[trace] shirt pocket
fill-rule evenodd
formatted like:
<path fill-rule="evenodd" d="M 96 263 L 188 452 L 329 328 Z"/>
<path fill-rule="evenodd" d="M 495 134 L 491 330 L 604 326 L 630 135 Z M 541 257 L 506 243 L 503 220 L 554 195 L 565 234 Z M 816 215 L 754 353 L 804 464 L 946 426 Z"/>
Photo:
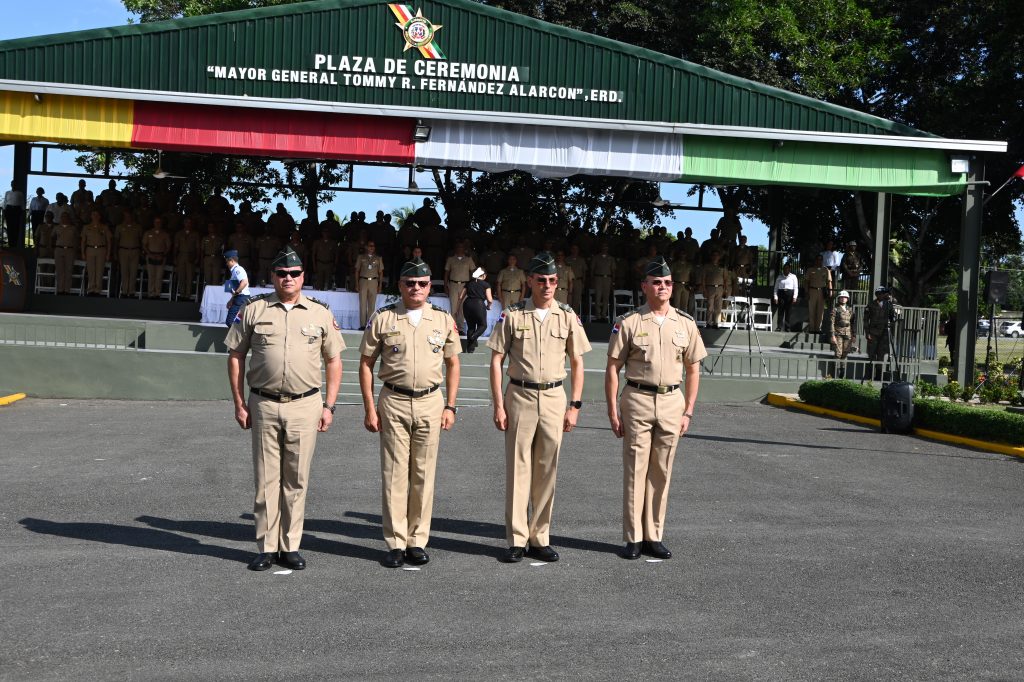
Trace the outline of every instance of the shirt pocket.
<path fill-rule="evenodd" d="M 261 321 L 259 320 L 255 322 L 253 329 L 253 345 L 260 346 L 271 346 L 279 344 L 282 340 L 281 327 L 272 321 Z"/>
<path fill-rule="evenodd" d="M 690 343 L 689 335 L 685 332 L 678 332 L 672 335 L 672 342 L 673 350 L 675 351 L 677 360 L 683 360 L 686 351 Z"/>
<path fill-rule="evenodd" d="M 305 343 L 307 350 L 311 353 L 319 352 L 322 346 L 323 339 L 326 332 L 321 326 L 311 326 L 301 329 L 301 333 Z"/>
<path fill-rule="evenodd" d="M 386 336 L 382 343 L 383 347 L 383 354 L 395 356 L 403 356 L 407 351 L 408 339 L 403 335 Z"/>

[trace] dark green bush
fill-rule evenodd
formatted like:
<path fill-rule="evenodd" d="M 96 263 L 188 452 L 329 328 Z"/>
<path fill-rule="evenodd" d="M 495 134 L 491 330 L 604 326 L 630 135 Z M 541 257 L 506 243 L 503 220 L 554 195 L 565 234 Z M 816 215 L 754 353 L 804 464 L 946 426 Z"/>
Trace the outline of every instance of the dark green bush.
<path fill-rule="evenodd" d="M 997 441 L 1019 446 L 1024 444 L 1024 416 L 1000 410 L 984 409 L 964 404 L 926 398 L 915 397 L 914 426 L 950 434 L 990 441 Z M 807 403 L 865 417 L 879 418 L 881 413 L 880 392 L 877 388 L 848 381 L 808 381 L 800 386 L 799 397 Z"/>

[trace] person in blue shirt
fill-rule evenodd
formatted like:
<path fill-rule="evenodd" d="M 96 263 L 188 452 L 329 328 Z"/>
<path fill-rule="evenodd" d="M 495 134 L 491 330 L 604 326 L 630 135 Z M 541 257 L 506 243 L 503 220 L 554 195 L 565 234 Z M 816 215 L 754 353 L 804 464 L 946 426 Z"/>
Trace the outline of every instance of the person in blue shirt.
<path fill-rule="evenodd" d="M 232 294 L 227 304 L 228 310 L 225 323 L 229 329 L 241 309 L 250 299 L 250 292 L 248 278 L 246 271 L 238 262 L 239 255 L 237 250 L 230 250 L 223 252 L 229 272 L 229 278 L 224 285 L 224 290 Z"/>

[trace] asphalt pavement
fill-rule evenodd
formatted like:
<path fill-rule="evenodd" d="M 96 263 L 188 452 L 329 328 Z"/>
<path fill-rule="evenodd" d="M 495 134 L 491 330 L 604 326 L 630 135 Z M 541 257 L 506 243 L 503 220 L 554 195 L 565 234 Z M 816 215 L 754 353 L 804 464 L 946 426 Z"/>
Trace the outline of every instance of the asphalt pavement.
<path fill-rule="evenodd" d="M 560 463 L 552 542 L 563 558 L 553 565 L 503 564 L 504 449 L 486 407 L 466 408 L 441 444 L 430 563 L 417 572 L 382 568 L 378 437 L 364 431 L 359 407 L 340 407 L 332 430 L 317 442 L 302 552 L 310 565 L 306 571 L 252 573 L 245 566 L 254 553 L 249 438 L 235 425 L 227 402 L 166 403 L 27 399 L 0 412 L 0 680 L 88 679 L 278 679 L 654 679 L 737 680 L 1024 679 L 1024 540 L 1021 528 L 1024 462 L 752 403 L 698 405 L 692 433 L 683 439 L 675 466 L 665 542 L 676 555 L 663 563 L 621 560 L 621 444 L 610 435 L 601 405 L 586 405 L 579 429 L 566 437 Z"/>

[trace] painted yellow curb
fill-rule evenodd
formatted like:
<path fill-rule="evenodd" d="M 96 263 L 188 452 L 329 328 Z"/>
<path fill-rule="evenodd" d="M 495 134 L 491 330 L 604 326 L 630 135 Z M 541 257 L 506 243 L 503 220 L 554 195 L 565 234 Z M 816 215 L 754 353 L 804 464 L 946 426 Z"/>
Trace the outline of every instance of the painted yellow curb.
<path fill-rule="evenodd" d="M 912 431 L 913 435 L 925 438 L 954 444 L 963 445 L 977 449 L 1024 458 L 1024 447 L 1018 447 L 939 432 L 915 427 Z M 768 403 L 774 406 L 797 409 L 807 412 L 855 422 L 880 428 L 880 420 L 846 413 L 822 407 L 806 404 L 798 399 L 783 394 L 769 393 L 767 397 Z"/>
<path fill-rule="evenodd" d="M 16 393 L 18 394 L 7 395 L 9 396 L 0 397 L 0 406 L 4 406 L 9 405 L 19 400 L 26 398 L 26 393 Z"/>

